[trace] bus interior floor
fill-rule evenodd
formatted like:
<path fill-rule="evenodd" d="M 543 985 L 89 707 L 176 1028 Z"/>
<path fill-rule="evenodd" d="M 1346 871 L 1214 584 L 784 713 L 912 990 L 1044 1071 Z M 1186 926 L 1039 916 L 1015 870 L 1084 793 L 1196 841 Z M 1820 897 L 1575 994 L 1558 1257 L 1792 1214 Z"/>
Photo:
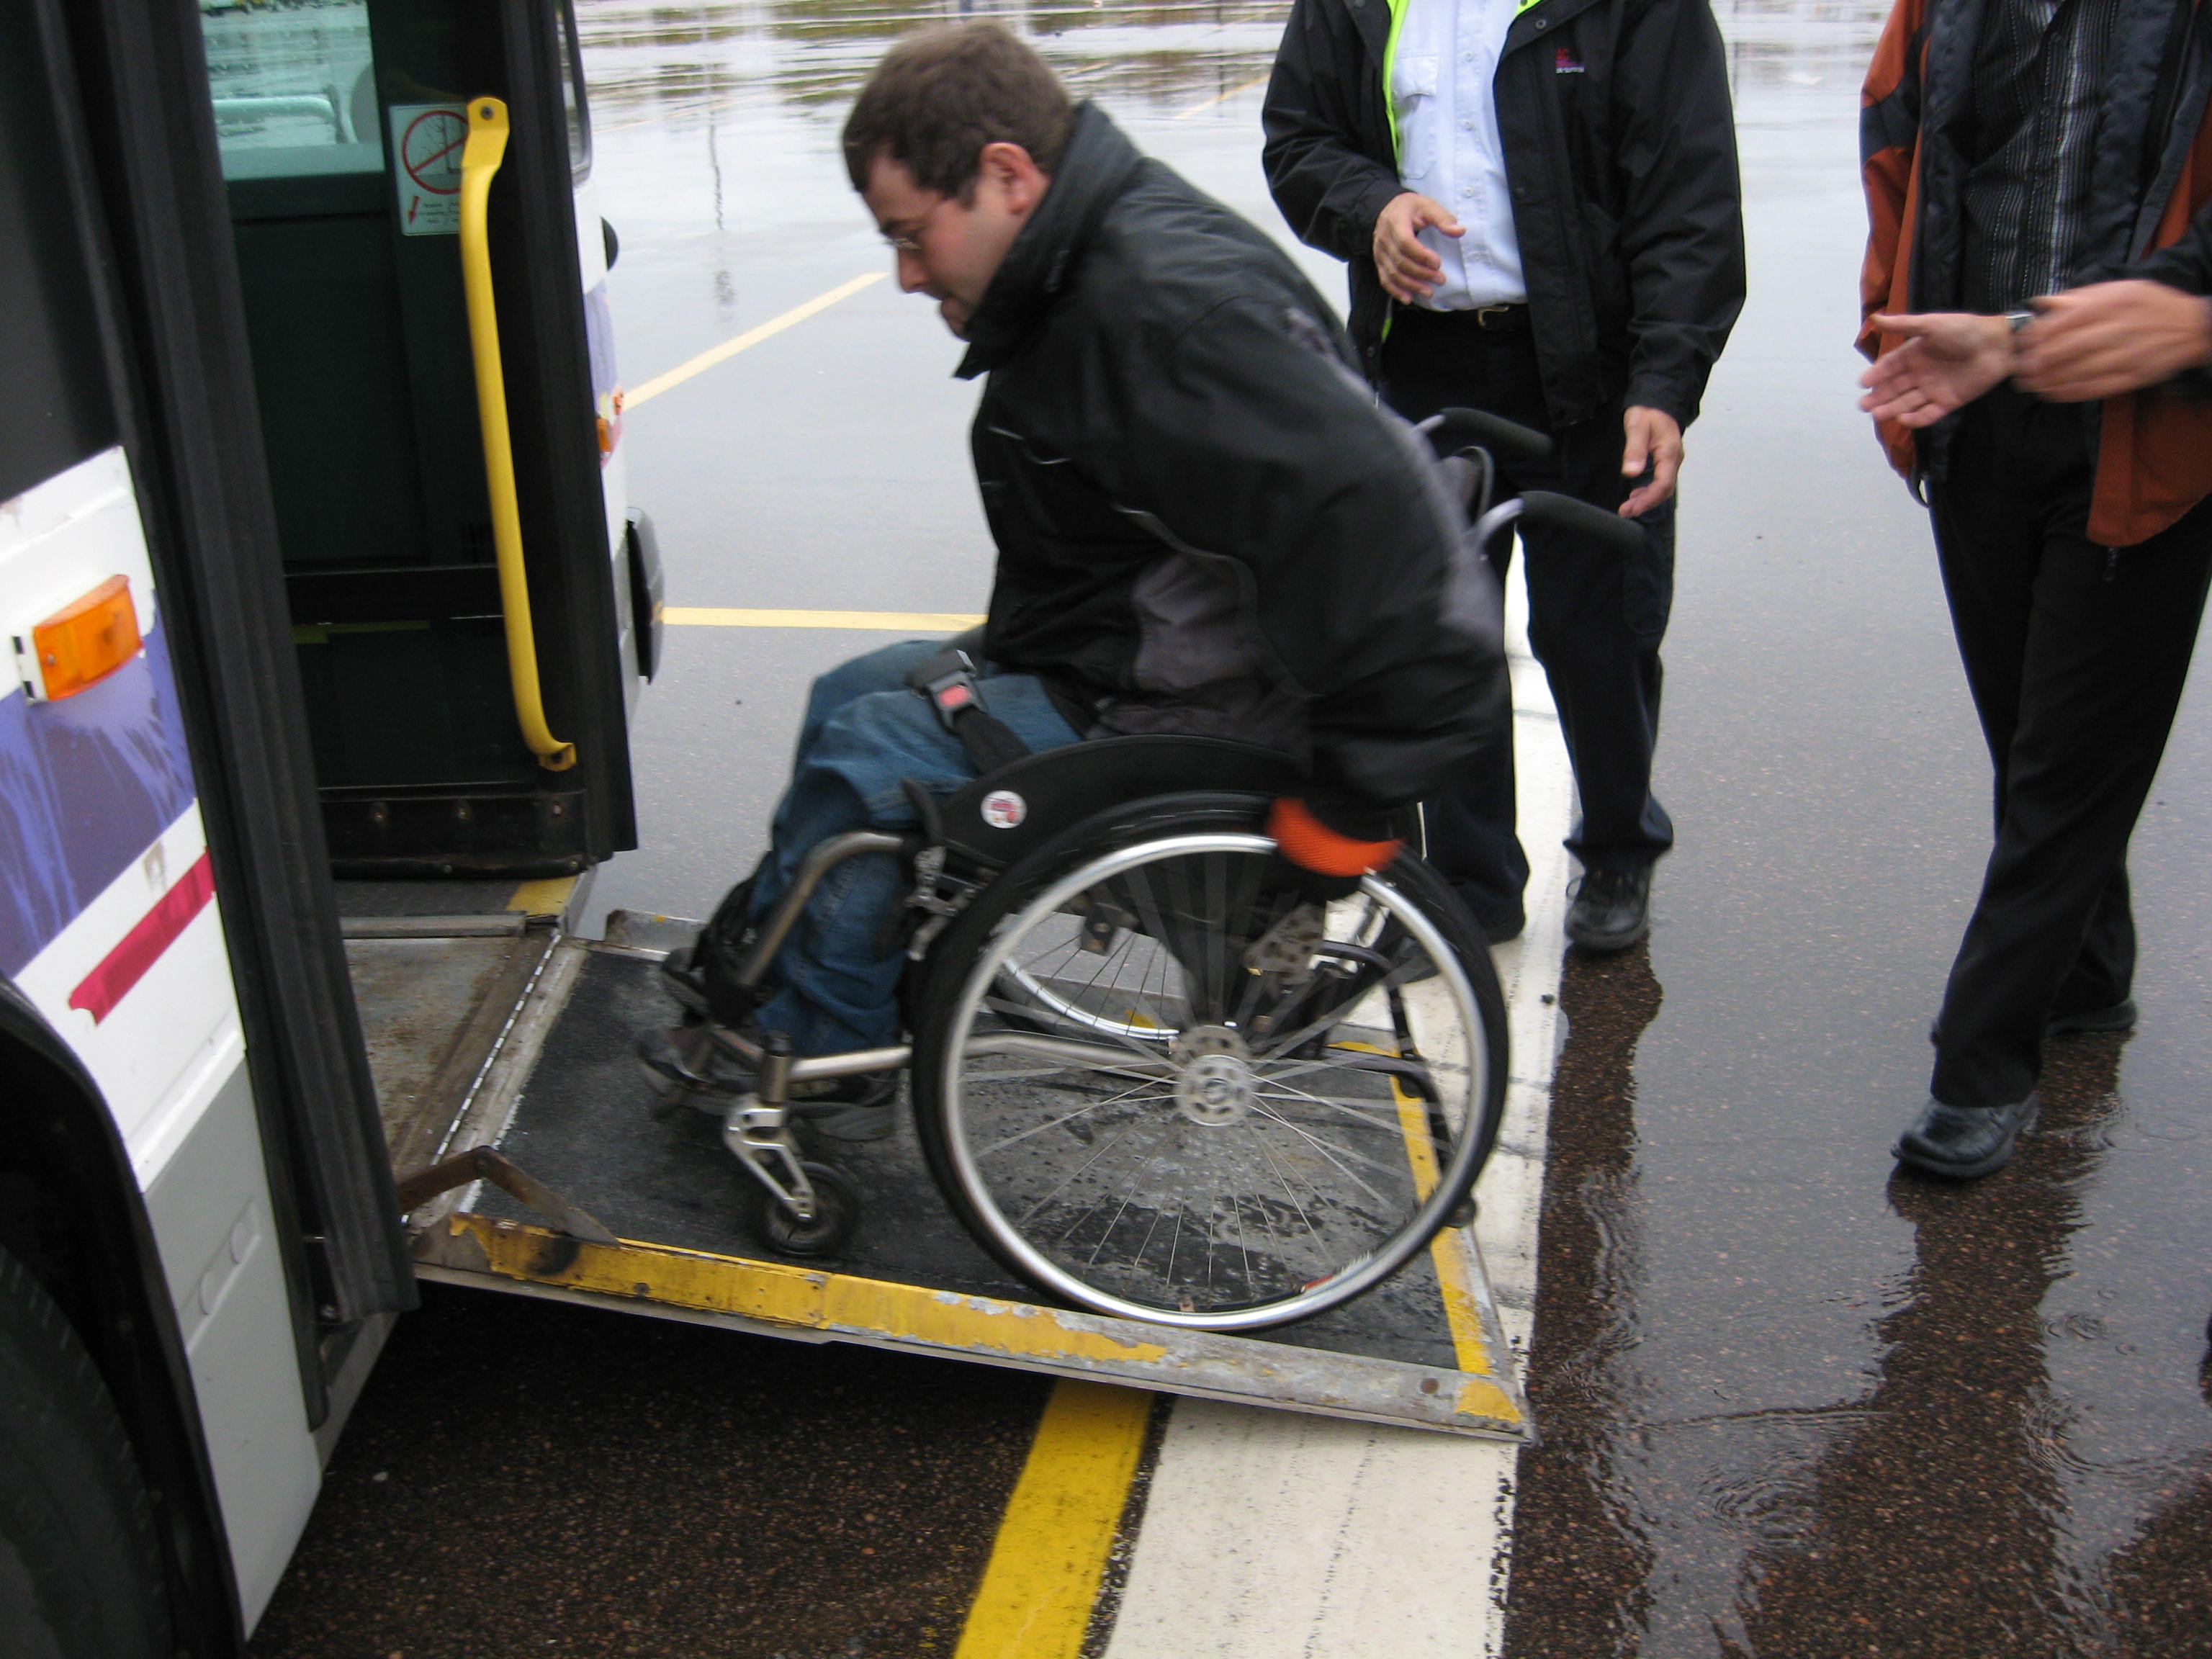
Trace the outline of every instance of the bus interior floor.
<path fill-rule="evenodd" d="M 518 910 L 472 915 L 386 914 L 342 918 L 347 961 L 391 1160 L 403 1174 L 435 1161 L 447 1144 L 556 942 L 557 933 Z"/>

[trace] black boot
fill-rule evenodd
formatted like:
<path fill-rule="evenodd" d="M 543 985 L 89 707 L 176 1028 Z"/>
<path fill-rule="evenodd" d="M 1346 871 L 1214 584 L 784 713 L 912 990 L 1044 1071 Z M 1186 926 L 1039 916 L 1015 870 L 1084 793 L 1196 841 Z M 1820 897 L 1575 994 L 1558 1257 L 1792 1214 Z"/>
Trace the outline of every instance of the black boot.
<path fill-rule="evenodd" d="M 1627 868 L 1589 870 L 1571 889 L 1572 902 L 1565 926 L 1568 940 L 1588 951 L 1610 953 L 1629 949 L 1648 934 L 1651 866 L 1645 865 Z"/>
<path fill-rule="evenodd" d="M 2039 1109 L 2039 1097 L 2032 1092 L 2021 1101 L 1996 1107 L 1968 1108 L 1948 1106 L 1933 1099 L 1903 1134 L 1894 1151 L 1899 1161 L 1923 1172 L 1962 1180 L 1977 1178 L 1993 1172 L 2012 1159 L 2019 1139 L 2033 1128 Z"/>

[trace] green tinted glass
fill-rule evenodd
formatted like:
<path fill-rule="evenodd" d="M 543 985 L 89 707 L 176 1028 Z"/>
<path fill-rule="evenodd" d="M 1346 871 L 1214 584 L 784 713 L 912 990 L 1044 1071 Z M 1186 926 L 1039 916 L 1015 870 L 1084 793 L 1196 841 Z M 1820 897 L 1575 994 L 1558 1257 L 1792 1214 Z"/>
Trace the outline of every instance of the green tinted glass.
<path fill-rule="evenodd" d="M 367 0 L 290 0 L 290 3 L 245 3 L 239 0 L 199 0 L 212 100 L 225 178 L 237 179 L 378 172 L 384 165 Z"/>

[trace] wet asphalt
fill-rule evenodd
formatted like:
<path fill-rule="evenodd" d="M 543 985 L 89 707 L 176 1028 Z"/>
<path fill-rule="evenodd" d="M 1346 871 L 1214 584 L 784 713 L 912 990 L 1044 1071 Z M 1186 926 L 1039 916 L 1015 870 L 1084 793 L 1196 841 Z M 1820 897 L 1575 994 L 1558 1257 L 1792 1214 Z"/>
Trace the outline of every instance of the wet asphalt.
<path fill-rule="evenodd" d="M 1529 1391 L 1547 1440 L 1522 1462 L 1506 1641 L 1511 1656 L 2160 1656 L 2212 1655 L 2212 1437 L 2204 1323 L 2212 1309 L 2212 690 L 2197 674 L 2133 853 L 2142 944 L 2139 1033 L 2052 1045 L 2042 1129 L 2011 1169 L 1966 1189 L 1893 1175 L 1888 1145 L 1925 1096 L 1926 1030 L 1987 849 L 1987 766 L 1952 649 L 1926 528 L 1850 404 L 1858 249 L 1856 89 L 1881 9 L 1854 0 L 1723 4 L 1736 70 L 1754 295 L 1689 441 L 1659 786 L 1681 838 L 1660 872 L 1649 949 L 1567 965 Z M 1043 1394 L 1035 1379 L 837 1347 L 808 1347 L 434 1286 L 370 1382 L 298 1559 L 254 1644 L 257 1656 L 623 1653 L 814 1657 L 949 1651 Z M 980 611 L 990 561 L 964 452 L 973 390 L 948 378 L 958 346 L 887 281 L 634 411 L 626 430 L 632 493 L 660 525 L 672 605 Z M 884 262 L 835 155 L 843 102 L 904 12 L 864 4 L 647 5 L 582 0 L 604 206 L 624 246 L 611 285 L 631 385 Z M 593 914 L 617 906 L 699 915 L 757 853 L 808 676 L 886 635 L 685 627 L 639 717 L 645 846 L 599 873 Z M 1282 6 L 1075 7 L 1009 15 L 1144 143 L 1281 235 L 1257 173 L 1256 102 Z"/>

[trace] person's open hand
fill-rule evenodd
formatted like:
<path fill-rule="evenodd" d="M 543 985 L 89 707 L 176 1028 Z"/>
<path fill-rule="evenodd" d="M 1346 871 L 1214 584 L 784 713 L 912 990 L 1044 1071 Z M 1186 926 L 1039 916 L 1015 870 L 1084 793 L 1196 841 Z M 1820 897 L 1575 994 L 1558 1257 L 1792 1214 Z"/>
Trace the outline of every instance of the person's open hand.
<path fill-rule="evenodd" d="M 1463 235 L 1463 228 L 1443 204 L 1425 196 L 1409 191 L 1394 198 L 1378 216 L 1372 241 L 1377 274 L 1386 291 L 1400 303 L 1410 304 L 1430 296 L 1443 280 L 1443 265 L 1437 252 L 1417 240 L 1420 230 L 1432 227 L 1454 238 Z"/>
<path fill-rule="evenodd" d="M 2212 362 L 2212 301 L 2152 281 L 2130 280 L 2094 284 L 2039 300 L 2039 317 L 2021 333 L 2014 378 L 2023 389 L 2051 402 L 2078 402 L 2107 398 L 2164 381 L 2182 370 Z"/>
<path fill-rule="evenodd" d="M 1618 509 L 1621 516 L 1634 518 L 1673 496 L 1684 451 L 1680 426 L 1669 413 L 1648 406 L 1629 406 L 1623 414 L 1626 439 L 1622 467 L 1624 477 L 1639 478 L 1649 466 L 1651 478 L 1632 491 Z"/>
<path fill-rule="evenodd" d="M 1955 313 L 1875 316 L 1872 325 L 1884 334 L 1907 336 L 1905 344 L 1883 356 L 1859 378 L 1868 390 L 1859 406 L 1878 420 L 1893 420 L 1910 428 L 1929 426 L 1990 390 L 2013 373 L 2014 356 L 2010 326 L 2005 317 Z"/>

